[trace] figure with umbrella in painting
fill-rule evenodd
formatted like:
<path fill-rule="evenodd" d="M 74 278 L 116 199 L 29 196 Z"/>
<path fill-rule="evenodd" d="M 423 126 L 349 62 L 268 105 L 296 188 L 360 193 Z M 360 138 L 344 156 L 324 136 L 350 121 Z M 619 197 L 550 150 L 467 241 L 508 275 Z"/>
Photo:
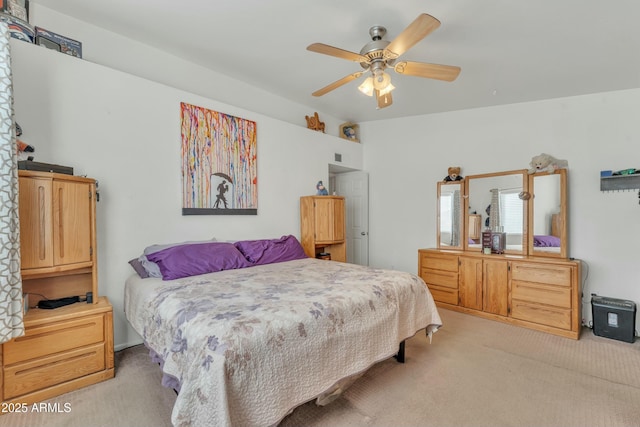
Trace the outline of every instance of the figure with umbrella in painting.
<path fill-rule="evenodd" d="M 225 195 L 229 190 L 229 184 L 233 185 L 233 181 L 232 181 L 230 176 L 224 173 L 217 172 L 211 175 L 212 180 L 212 184 L 211 188 L 215 188 L 217 189 L 216 200 L 213 206 L 214 209 L 219 209 L 221 208 L 228 209 L 228 203 L 227 199 Z M 213 177 L 217 177 L 219 183 L 216 188 Z M 220 182 L 220 177 L 222 179 Z"/>
<path fill-rule="evenodd" d="M 224 179 L 218 186 L 217 189 L 218 193 L 216 196 L 216 201 L 214 205 L 214 208 L 220 208 L 220 205 L 221 201 L 224 205 L 224 209 L 228 208 L 227 203 L 227 201 L 224 195 L 228 190 L 230 188 Z"/>

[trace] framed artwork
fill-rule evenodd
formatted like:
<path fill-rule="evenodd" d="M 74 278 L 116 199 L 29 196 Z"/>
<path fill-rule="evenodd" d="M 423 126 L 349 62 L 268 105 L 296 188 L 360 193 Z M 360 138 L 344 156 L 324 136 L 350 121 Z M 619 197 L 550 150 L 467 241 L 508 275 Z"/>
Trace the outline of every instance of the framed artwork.
<path fill-rule="evenodd" d="M 339 131 L 339 135 L 341 138 L 349 140 L 355 142 L 359 142 L 359 125 L 347 122 L 340 125 Z"/>
<path fill-rule="evenodd" d="M 181 137 L 183 198 L 182 215 L 257 215 L 257 131 L 255 122 L 181 102 Z"/>
<path fill-rule="evenodd" d="M 506 233 L 502 232 L 492 232 L 491 235 L 491 253 L 501 254 L 505 252 L 506 246 Z"/>

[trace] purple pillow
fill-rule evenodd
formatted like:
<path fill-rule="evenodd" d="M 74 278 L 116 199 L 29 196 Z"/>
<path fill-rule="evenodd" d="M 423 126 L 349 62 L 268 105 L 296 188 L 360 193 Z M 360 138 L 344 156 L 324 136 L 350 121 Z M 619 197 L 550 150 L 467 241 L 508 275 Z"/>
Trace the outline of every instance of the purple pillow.
<path fill-rule="evenodd" d="M 534 247 L 560 247 L 560 238 L 555 236 L 547 235 L 534 235 Z"/>
<path fill-rule="evenodd" d="M 157 264 L 162 274 L 163 280 L 169 280 L 225 270 L 244 268 L 251 265 L 232 243 L 220 242 L 189 244 L 172 247 L 147 255 L 148 259 Z"/>
<path fill-rule="evenodd" d="M 235 247 L 242 253 L 247 260 L 255 265 L 262 265 L 306 258 L 308 258 L 299 242 L 292 234 L 277 239 L 249 240 L 234 242 Z"/>
<path fill-rule="evenodd" d="M 140 260 L 137 258 L 135 258 L 131 260 L 130 259 L 129 263 L 134 269 L 138 275 L 142 278 L 146 278 L 150 277 L 147 271 L 144 267 Z"/>

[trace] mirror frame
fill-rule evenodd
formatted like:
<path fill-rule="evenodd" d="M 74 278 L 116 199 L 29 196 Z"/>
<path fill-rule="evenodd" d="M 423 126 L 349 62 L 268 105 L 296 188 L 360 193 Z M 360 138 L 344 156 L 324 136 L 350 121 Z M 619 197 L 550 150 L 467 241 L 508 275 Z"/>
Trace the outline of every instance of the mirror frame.
<path fill-rule="evenodd" d="M 464 196 L 466 193 L 466 189 L 465 180 L 461 180 L 457 181 L 439 181 L 437 184 L 437 207 L 436 223 L 437 237 L 436 235 L 437 243 L 437 248 L 441 249 L 456 250 L 462 250 L 463 248 L 462 240 L 466 234 L 464 223 L 466 217 L 465 210 Z M 460 185 L 460 216 L 459 220 L 460 228 L 459 232 L 460 240 L 459 245 L 455 246 L 449 245 L 445 246 L 441 244 L 441 214 L 441 201 L 442 187 L 445 186 L 456 185 Z"/>
<path fill-rule="evenodd" d="M 542 257 L 567 258 L 568 248 L 567 206 L 567 169 L 559 169 L 554 172 L 535 173 L 529 175 L 529 189 L 531 196 L 529 207 L 529 230 L 531 230 L 528 240 L 528 256 Z M 561 223 L 560 228 L 560 252 L 534 251 L 534 225 L 535 193 L 535 177 L 558 175 L 560 176 L 560 219 Z"/>
<path fill-rule="evenodd" d="M 514 170 L 474 175 L 467 175 L 465 179 L 466 183 L 464 196 L 464 223 L 463 228 L 464 242 L 463 247 L 465 251 L 474 252 L 482 252 L 482 247 L 478 248 L 470 248 L 468 242 L 469 203 L 470 191 L 470 180 L 482 178 L 487 178 L 510 175 L 520 175 L 522 179 L 522 192 L 526 193 L 529 192 L 529 182 L 527 169 Z M 505 249 L 505 254 L 527 255 L 529 241 L 534 242 L 529 237 L 528 233 L 530 204 L 528 200 L 523 200 L 522 248 L 521 250 Z"/>

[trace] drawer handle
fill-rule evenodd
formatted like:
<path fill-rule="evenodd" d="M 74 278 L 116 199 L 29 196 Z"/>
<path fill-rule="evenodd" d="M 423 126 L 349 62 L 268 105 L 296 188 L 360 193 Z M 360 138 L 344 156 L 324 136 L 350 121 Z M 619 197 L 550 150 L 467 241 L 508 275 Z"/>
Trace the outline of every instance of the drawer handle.
<path fill-rule="evenodd" d="M 58 223 L 59 231 L 59 254 L 61 259 L 64 259 L 64 230 L 63 219 L 64 221 L 63 212 L 64 205 L 63 194 L 63 189 L 60 187 L 58 191 L 59 195 Z"/>
<path fill-rule="evenodd" d="M 45 198 L 44 187 L 40 186 L 38 188 L 38 207 L 39 219 L 38 254 L 40 260 L 44 260 L 46 256 L 45 233 L 46 219 Z"/>
<path fill-rule="evenodd" d="M 90 358 L 95 357 L 98 353 L 94 350 L 81 354 L 73 357 L 42 365 L 18 371 L 15 372 L 15 377 L 26 374 L 30 373 L 32 371 L 40 370 L 46 367 L 53 367 L 60 364 L 78 361 L 82 359 Z"/>
<path fill-rule="evenodd" d="M 15 343 L 29 340 L 43 336 L 59 333 L 61 332 L 74 331 L 76 332 L 80 330 L 80 328 L 86 329 L 87 328 L 97 328 L 97 322 L 90 322 L 92 323 L 87 323 L 80 325 L 76 325 L 65 328 L 56 329 L 53 331 L 46 331 L 38 333 L 31 334 L 27 336 L 23 336 L 15 338 L 14 341 Z"/>

